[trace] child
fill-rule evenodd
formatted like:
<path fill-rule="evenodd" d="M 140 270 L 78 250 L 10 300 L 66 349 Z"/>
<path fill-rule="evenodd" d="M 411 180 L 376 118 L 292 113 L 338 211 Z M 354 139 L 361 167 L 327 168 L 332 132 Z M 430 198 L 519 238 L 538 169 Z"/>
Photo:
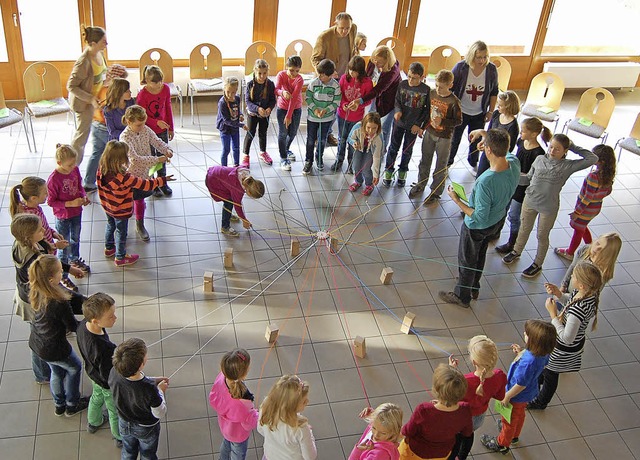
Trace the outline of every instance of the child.
<path fill-rule="evenodd" d="M 240 105 L 240 98 L 237 94 L 239 83 L 237 77 L 226 77 L 224 81 L 223 91 L 224 91 L 223 97 L 219 98 L 216 126 L 219 131 L 223 147 L 221 158 L 221 166 L 227 166 L 227 157 L 233 146 L 233 152 L 234 166 L 236 167 L 240 165 L 239 154 L 239 128 L 246 129 L 243 122 L 244 118 L 241 112 Z M 249 155 L 243 156 L 243 166 L 249 168 Z"/>
<path fill-rule="evenodd" d="M 401 443 L 399 449 L 401 459 L 442 459 L 448 457 L 456 441 L 456 437 L 459 433 L 464 438 L 471 436 L 473 432 L 471 412 L 470 406 L 465 402 L 461 402 L 467 390 L 467 382 L 464 376 L 458 369 L 441 363 L 433 372 L 432 391 L 436 399 L 431 402 L 424 402 L 417 406 L 407 424 L 403 426 L 402 433 L 405 437 Z"/>
<path fill-rule="evenodd" d="M 539 378 L 540 392 L 527 406 L 528 409 L 545 409 L 551 400 L 557 388 L 560 373 L 579 371 L 581 367 L 582 355 L 586 337 L 586 328 L 593 318 L 592 331 L 597 328 L 597 318 L 600 292 L 602 288 L 602 275 L 599 269 L 593 264 L 587 261 L 581 261 L 576 266 L 571 277 L 571 282 L 575 287 L 571 294 L 563 294 L 555 284 L 545 283 L 546 293 L 555 296 L 547 299 L 545 306 L 551 317 L 551 321 L 557 332 L 557 342 L 547 365 Z M 566 306 L 558 313 L 557 301 Z"/>
<path fill-rule="evenodd" d="M 107 223 L 105 231 L 105 256 L 109 258 L 115 256 L 115 265 L 119 267 L 134 264 L 139 258 L 139 254 L 126 254 L 126 241 L 128 230 L 128 221 L 133 213 L 134 189 L 139 189 L 144 192 L 163 185 L 168 181 L 173 180 L 173 176 L 159 177 L 155 179 L 141 179 L 126 171 L 129 165 L 129 147 L 126 143 L 117 141 L 109 141 L 101 159 L 97 178 L 98 190 L 101 204 L 107 216 Z"/>
<path fill-rule="evenodd" d="M 296 158 L 294 153 L 290 151 L 290 147 L 297 133 L 300 122 L 301 115 L 303 78 L 299 74 L 302 63 L 302 59 L 295 55 L 288 58 L 286 64 L 286 69 L 278 73 L 276 78 L 275 91 L 277 98 L 277 116 L 279 128 L 278 135 L 278 143 L 281 169 L 285 171 L 291 171 L 291 161 L 295 161 Z"/>
<path fill-rule="evenodd" d="M 402 424 L 403 413 L 401 408 L 394 404 L 390 403 L 383 403 L 374 410 L 369 407 L 364 409 L 358 416 L 364 419 L 369 423 L 363 434 L 348 458 L 348 460 L 399 460 L 398 441 Z"/>
<path fill-rule="evenodd" d="M 323 59 L 317 66 L 318 77 L 309 83 L 306 93 L 306 102 L 308 107 L 307 124 L 307 136 L 305 161 L 302 174 L 307 175 L 311 173 L 314 156 L 314 148 L 317 140 L 316 158 L 318 171 L 324 170 L 323 155 L 328 133 L 334 121 L 337 108 L 341 98 L 341 93 L 339 85 L 332 77 L 335 72 L 335 63 L 328 59 Z"/>
<path fill-rule="evenodd" d="M 360 32 L 357 32 L 354 42 L 356 55 L 360 55 L 362 51 L 363 52 L 364 52 L 367 46 L 367 36 Z"/>
<path fill-rule="evenodd" d="M 135 100 L 131 95 L 130 83 L 126 79 L 120 78 L 115 78 L 107 91 L 105 106 L 103 110 L 108 134 L 108 140 L 119 140 L 120 136 L 127 125 L 122 120 L 127 108 L 135 104 Z"/>
<path fill-rule="evenodd" d="M 542 267 L 549 245 L 549 234 L 555 222 L 560 205 L 560 192 L 569 177 L 575 172 L 589 167 L 597 162 L 598 157 L 588 150 L 577 146 L 564 134 L 555 134 L 551 140 L 548 153 L 535 159 L 527 176 L 530 182 L 522 207 L 521 218 L 521 227 L 513 250 L 504 256 L 502 260 L 506 264 L 511 264 L 522 254 L 536 219 L 539 214 L 537 234 L 538 245 L 535 259 L 531 265 L 523 271 L 522 276 L 529 278 L 535 277 L 542 271 Z M 569 150 L 581 156 L 581 160 L 567 160 L 566 156 Z"/>
<path fill-rule="evenodd" d="M 68 264 L 81 270 L 86 274 L 90 272 L 90 268 L 80 256 L 79 248 L 82 219 L 82 208 L 90 203 L 82 186 L 82 180 L 79 169 L 76 164 L 77 154 L 70 145 L 57 144 L 56 157 L 57 168 L 50 175 L 47 182 L 47 190 L 48 194 L 47 203 L 51 207 L 56 218 L 56 229 L 63 239 L 69 243 L 65 248 L 58 251 L 58 256 L 63 263 Z M 63 283 L 67 284 L 71 283 L 67 274 Z"/>
<path fill-rule="evenodd" d="M 520 108 L 520 100 L 515 92 L 509 90 L 499 94 L 497 100 L 497 107 L 492 115 L 487 129 L 503 129 L 509 133 L 510 139 L 509 152 L 512 152 L 516 144 L 518 138 L 519 128 L 517 118 Z M 476 177 L 480 175 L 489 168 L 489 163 L 484 153 L 481 153 L 477 168 Z M 469 137 L 470 143 L 474 143 L 479 137 L 479 133 L 483 130 L 475 130 L 470 133 Z"/>
<path fill-rule="evenodd" d="M 572 274 L 574 269 L 579 262 L 584 260 L 592 263 L 600 269 L 603 279 L 602 284 L 603 286 L 613 278 L 615 266 L 622 245 L 622 241 L 619 234 L 614 232 L 610 232 L 602 235 L 591 244 L 582 246 L 577 252 L 562 281 L 560 287 L 561 292 L 565 293 L 569 292 Z"/>
<path fill-rule="evenodd" d="M 395 160 L 402 143 L 404 141 L 397 182 L 398 187 L 405 187 L 409 162 L 411 158 L 415 141 L 420 130 L 430 113 L 430 87 L 422 82 L 424 71 L 424 67 L 421 63 L 415 62 L 408 67 L 407 79 L 399 83 L 395 98 L 395 112 L 394 116 L 395 124 L 392 134 L 386 161 L 383 183 L 386 187 L 390 187 L 393 177 Z"/>
<path fill-rule="evenodd" d="M 242 201 L 244 194 L 247 193 L 251 198 L 258 199 L 264 195 L 265 191 L 264 184 L 260 181 L 252 177 L 249 170 L 245 168 L 234 168 L 223 166 L 216 166 L 209 168 L 205 181 L 206 186 L 215 202 L 223 201 L 221 233 L 230 236 L 238 237 L 239 233 L 229 225 L 232 219 L 231 213 L 234 205 L 239 218 L 242 220 L 244 229 L 251 229 L 251 223 L 247 220 L 243 210 Z"/>
<path fill-rule="evenodd" d="M 495 369 L 498 359 L 498 350 L 494 342 L 485 335 L 479 335 L 471 338 L 467 348 L 475 371 L 465 375 L 468 386 L 463 401 L 468 402 L 471 409 L 473 428 L 474 433 L 483 423 L 490 399 L 495 399 L 499 401 L 504 399 L 507 377 L 501 369 Z M 474 436 L 472 432 L 471 437 L 462 439 L 455 446 L 449 458 L 451 460 L 465 460 L 469 454 L 473 444 Z M 451 356 L 448 361 L 450 365 L 457 367 L 459 361 Z"/>
<path fill-rule="evenodd" d="M 264 438 L 264 458 L 274 460 L 282 459 L 293 460 L 314 460 L 317 455 L 317 451 L 313 434 L 307 418 L 300 414 L 308 403 L 309 384 L 295 375 L 283 375 L 270 390 L 260 407 L 258 431 Z"/>
<path fill-rule="evenodd" d="M 591 171 L 584 180 L 575 208 L 574 212 L 570 214 L 570 225 L 574 230 L 572 239 L 568 248 L 555 248 L 554 252 L 560 256 L 569 260 L 573 260 L 574 253 L 583 239 L 586 244 L 590 244 L 592 240 L 591 233 L 587 227 L 590 221 L 600 213 L 603 199 L 611 193 L 616 170 L 616 162 L 614 150 L 609 146 L 601 144 L 594 147 L 593 152 L 598 158 L 596 169 Z"/>
<path fill-rule="evenodd" d="M 147 115 L 145 122 L 155 135 L 163 141 L 162 147 L 157 147 L 153 144 L 152 154 L 156 156 L 163 156 L 166 152 L 166 145 L 174 136 L 174 124 L 171 101 L 170 88 L 167 84 L 163 83 L 164 76 L 160 67 L 153 65 L 148 65 L 144 67 L 142 74 L 143 76 L 141 83 L 144 85 L 139 92 L 136 98 L 136 104 L 144 108 Z M 153 194 L 155 197 L 168 196 L 172 195 L 172 189 L 167 185 L 154 189 Z M 166 176 L 166 163 L 163 163 L 161 168 L 157 172 L 158 177 Z M 144 153 L 138 152 L 141 156 Z"/>
<path fill-rule="evenodd" d="M 520 160 L 521 168 L 520 182 L 513 195 L 509 205 L 508 216 L 510 227 L 510 235 L 508 241 L 502 245 L 496 246 L 496 251 L 500 254 L 506 254 L 513 250 L 519 231 L 521 223 L 520 217 L 521 213 L 522 205 L 529 182 L 528 174 L 534 161 L 537 157 L 545 154 L 544 149 L 540 145 L 537 139 L 540 135 L 547 146 L 552 137 L 552 132 L 537 118 L 533 117 L 524 119 L 520 131 L 520 139 L 516 142 L 517 148 L 516 157 Z"/>
<path fill-rule="evenodd" d="M 351 109 L 355 106 L 352 102 L 363 97 L 373 89 L 373 83 L 366 73 L 365 62 L 363 58 L 359 56 L 353 56 L 349 62 L 348 67 L 348 72 L 341 76 L 339 82 L 341 93 L 341 100 L 337 110 L 339 137 L 337 156 L 335 161 L 331 168 L 333 172 L 341 171 L 342 165 L 345 158 L 345 150 L 347 150 L 347 140 L 355 124 L 363 119 L 365 106 L 370 104 L 370 101 L 365 104 L 359 105 L 357 109 Z M 353 149 L 349 144 L 348 149 L 348 173 L 353 174 L 352 159 L 353 161 Z"/>
<path fill-rule="evenodd" d="M 103 406 L 106 407 L 111 433 L 118 447 L 122 447 L 122 439 L 119 433 L 118 422 L 118 414 L 113 399 L 108 382 L 109 375 L 112 367 L 112 359 L 116 345 L 110 341 L 107 329 L 113 327 L 117 319 L 115 301 L 111 296 L 103 293 L 96 293 L 91 296 L 83 303 L 82 308 L 84 318 L 80 323 L 76 331 L 78 347 L 85 364 L 85 371 L 90 378 L 93 390 L 89 402 L 87 417 L 87 431 L 93 435 L 104 422 L 103 411 Z"/>
<path fill-rule="evenodd" d="M 79 313 L 85 297 L 68 291 L 59 285 L 63 275 L 62 265 L 54 255 L 43 254 L 30 266 L 28 271 L 30 290 L 29 295 L 30 303 L 35 313 L 29 338 L 29 346 L 38 357 L 48 363 L 51 370 L 50 386 L 55 406 L 55 416 L 72 417 L 88 407 L 88 398 L 81 397 L 80 388 L 82 365 L 67 338 L 67 332 L 76 332 L 78 323 L 74 316 L 74 311 Z"/>
<path fill-rule="evenodd" d="M 156 459 L 161 426 L 160 418 L 164 417 L 167 411 L 165 400 L 165 393 L 169 385 L 169 379 L 165 377 L 148 377 L 142 372 L 147 360 L 147 348 L 145 342 L 139 338 L 132 338 L 123 342 L 115 349 L 113 357 L 113 367 L 110 372 L 108 382 L 119 417 L 119 432 L 122 438 L 122 458 L 136 459 L 139 453 L 142 459 Z"/>
<path fill-rule="evenodd" d="M 253 74 L 253 78 L 247 84 L 245 99 L 248 114 L 247 127 L 247 131 L 244 142 L 244 158 L 248 158 L 250 153 L 250 148 L 257 129 L 258 127 L 259 144 L 260 150 L 259 157 L 261 161 L 268 165 L 273 165 L 272 157 L 266 152 L 267 140 L 267 132 L 269 124 L 269 118 L 272 111 L 276 104 L 275 85 L 268 77 L 269 65 L 264 59 L 257 59 L 254 65 Z"/>
<path fill-rule="evenodd" d="M 353 192 L 357 191 L 362 185 L 362 181 L 366 182 L 362 194 L 369 197 L 374 189 L 374 186 L 378 184 L 383 153 L 383 143 L 381 135 L 382 126 L 379 114 L 376 112 L 369 112 L 362 121 L 355 124 L 348 139 L 349 144 L 355 151 L 353 159 L 353 168 L 355 172 L 354 182 L 349 186 L 349 190 Z"/>
<path fill-rule="evenodd" d="M 223 439 L 220 449 L 220 460 L 245 460 L 251 430 L 257 428 L 258 412 L 253 405 L 254 397 L 243 381 L 247 376 L 250 365 L 250 355 L 245 349 L 236 349 L 230 352 L 225 353 L 220 364 L 221 371 L 216 378 L 209 395 L 210 406 L 218 413 L 218 422 Z"/>
<path fill-rule="evenodd" d="M 512 408 L 510 423 L 503 416 L 500 422 L 500 435 L 496 437 L 484 434 L 481 438 L 482 444 L 491 451 L 499 452 L 505 455 L 510 451 L 510 444 L 517 444 L 525 419 L 525 410 L 527 403 L 535 398 L 538 393 L 538 379 L 549 360 L 549 355 L 553 350 L 556 344 L 556 330 L 552 324 L 541 320 L 526 320 L 524 327 L 524 336 L 526 348 L 522 349 L 520 345 L 512 344 L 513 352 L 518 354 L 510 367 L 507 375 L 508 381 L 505 396 L 501 403 L 504 407 L 511 404 Z"/>
<path fill-rule="evenodd" d="M 430 196 L 424 201 L 424 205 L 428 206 L 437 202 L 440 198 L 444 190 L 452 134 L 455 127 L 462 123 L 462 114 L 459 100 L 451 91 L 453 84 L 453 73 L 448 70 L 440 70 L 435 77 L 435 88 L 430 91 L 430 104 L 431 110 L 426 122 L 426 128 L 421 128 L 418 135 L 423 136 L 422 147 L 422 156 L 419 166 L 418 181 L 412 187 L 409 194 L 410 199 L 422 194 L 428 181 L 434 152 L 437 156 Z"/>
<path fill-rule="evenodd" d="M 128 173 L 138 178 L 145 179 L 150 178 L 149 169 L 158 163 L 164 164 L 167 160 L 173 156 L 173 152 L 166 143 L 162 140 L 145 124 L 148 118 L 144 109 L 138 105 L 132 105 L 126 109 L 125 114 L 122 118 L 122 122 L 127 125 L 120 136 L 120 140 L 128 145 L 129 165 Z M 134 209 L 136 220 L 136 231 L 143 241 L 147 242 L 151 239 L 144 225 L 144 219 L 146 207 L 145 199 L 151 195 L 153 191 L 145 191 L 137 189 L 133 191 Z M 156 150 L 165 153 L 158 157 L 153 154 L 151 150 L 152 145 Z M 158 178 L 165 177 L 159 174 Z"/>

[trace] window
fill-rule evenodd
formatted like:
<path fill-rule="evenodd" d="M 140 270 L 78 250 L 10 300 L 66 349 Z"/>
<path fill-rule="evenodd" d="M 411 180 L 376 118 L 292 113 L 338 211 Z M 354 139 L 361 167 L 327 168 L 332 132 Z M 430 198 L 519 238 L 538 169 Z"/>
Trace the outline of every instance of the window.
<path fill-rule="evenodd" d="M 279 0 L 276 42 L 276 48 L 279 56 L 284 56 L 286 47 L 293 41 L 297 39 L 305 40 L 314 46 L 317 38 L 320 33 L 328 28 L 333 21 L 331 17 L 331 2 L 327 1 L 318 1 L 314 3 L 313 10 L 313 14 L 307 14 L 301 15 L 301 4 L 299 0 Z"/>
<path fill-rule="evenodd" d="M 480 3 L 474 0 L 450 0 L 446 4 L 436 0 L 421 0 L 412 54 L 416 56 L 429 56 L 434 49 L 442 45 L 451 45 L 464 55 L 470 44 L 478 40 L 484 41 L 489 46 L 491 54 L 504 55 L 529 55 L 541 13 L 543 0 L 529 0 L 525 2 L 514 2 L 510 0 L 488 0 Z M 569 31 L 576 27 L 568 27 Z"/>
<path fill-rule="evenodd" d="M 640 20 L 640 2 L 636 0 L 610 0 L 606 2 L 599 0 L 582 0 L 578 9 L 573 1 L 567 0 L 556 0 L 553 9 L 542 52 L 543 55 L 636 55 L 640 53 L 640 37 L 637 31 Z"/>
<path fill-rule="evenodd" d="M 26 61 L 75 61 L 82 52 L 82 45 L 79 27 L 78 0 L 18 0 L 18 8 L 20 15 L 20 23 L 24 56 Z"/>
<path fill-rule="evenodd" d="M 3 23 L 4 22 L 0 21 L 0 62 L 8 62 L 8 56 L 6 42 L 6 36 L 5 36 Z M 0 8 L 0 17 L 2 17 L 1 12 L 1 5 Z"/>
<path fill-rule="evenodd" d="M 357 25 L 358 31 L 367 36 L 367 47 L 361 54 L 367 56 L 376 48 L 378 43 L 384 38 L 393 36 L 393 31 L 398 3 L 392 1 L 376 2 L 375 8 L 375 12 L 372 11 L 372 2 L 369 0 L 348 0 L 347 5 L 346 12 L 352 16 L 353 22 Z"/>
<path fill-rule="evenodd" d="M 204 42 L 211 43 L 219 48 L 223 58 L 244 58 L 245 52 L 253 40 L 253 26 L 254 0 L 234 0 L 232 11 L 225 8 L 218 2 L 204 2 L 200 0 L 183 0 L 176 4 L 163 7 L 164 3 L 154 3 L 152 8 L 149 3 L 126 0 L 107 0 L 105 4 L 105 18 L 108 41 L 108 56 L 111 61 L 126 60 L 138 60 L 145 51 L 151 48 L 161 48 L 167 51 L 173 59 L 188 59 L 191 51 L 197 45 Z"/>

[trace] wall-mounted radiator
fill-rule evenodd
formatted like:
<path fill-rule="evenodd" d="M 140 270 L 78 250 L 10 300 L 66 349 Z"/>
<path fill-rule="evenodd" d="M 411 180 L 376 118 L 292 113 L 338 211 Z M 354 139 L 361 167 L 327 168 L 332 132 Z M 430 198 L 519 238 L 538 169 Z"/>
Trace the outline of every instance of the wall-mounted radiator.
<path fill-rule="evenodd" d="M 635 87 L 640 71 L 640 63 L 630 62 L 572 62 L 568 63 L 564 62 L 548 62 L 544 64 L 544 71 L 558 74 L 563 80 L 566 88 L 582 88 L 601 87 L 610 88 Z"/>

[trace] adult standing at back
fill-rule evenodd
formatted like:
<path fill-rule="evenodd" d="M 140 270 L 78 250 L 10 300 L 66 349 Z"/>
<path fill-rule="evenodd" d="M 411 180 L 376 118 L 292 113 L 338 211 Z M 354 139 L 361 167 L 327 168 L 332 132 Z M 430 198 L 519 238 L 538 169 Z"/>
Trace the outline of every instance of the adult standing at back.
<path fill-rule="evenodd" d="M 333 76 L 338 82 L 340 77 L 347 72 L 349 62 L 352 57 L 357 54 L 355 42 L 357 31 L 357 27 L 353 22 L 351 15 L 345 12 L 341 12 L 336 16 L 335 25 L 324 31 L 319 35 L 316 41 L 311 58 L 312 63 L 315 69 L 323 59 L 329 59 L 334 62 L 336 69 L 336 75 Z M 328 137 L 328 145 L 335 146 L 338 144 L 337 140 L 330 130 Z"/>
<path fill-rule="evenodd" d="M 476 129 L 483 129 L 485 122 L 489 121 L 496 105 L 498 92 L 498 76 L 496 66 L 489 61 L 489 51 L 487 45 L 481 41 L 476 41 L 470 47 L 464 59 L 455 65 L 452 71 L 454 75 L 454 82 L 452 92 L 460 99 L 463 119 L 462 123 L 456 127 L 453 134 L 448 166 L 453 165 L 463 133 L 467 127 L 469 133 Z M 478 140 L 470 144 L 467 158 L 470 165 L 477 171 L 479 153 L 477 148 Z"/>

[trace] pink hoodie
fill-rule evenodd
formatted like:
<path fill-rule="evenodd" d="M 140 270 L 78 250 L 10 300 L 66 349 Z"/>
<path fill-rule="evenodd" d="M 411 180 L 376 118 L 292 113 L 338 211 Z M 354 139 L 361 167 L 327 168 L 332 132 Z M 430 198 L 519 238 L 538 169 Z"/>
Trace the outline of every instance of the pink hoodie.
<path fill-rule="evenodd" d="M 210 405 L 218 414 L 218 421 L 221 433 L 226 440 L 232 442 L 243 442 L 248 438 L 252 430 L 257 427 L 258 417 L 258 412 L 254 407 L 252 401 L 243 399 L 233 399 L 226 384 L 224 374 L 220 372 L 215 381 L 210 392 L 209 399 Z"/>
<path fill-rule="evenodd" d="M 399 460 L 400 456 L 398 449 L 398 444 L 388 441 L 375 442 L 373 448 L 370 450 L 364 450 L 357 448 L 368 436 L 371 430 L 371 426 L 368 425 L 362 436 L 352 451 L 347 460 Z"/>

